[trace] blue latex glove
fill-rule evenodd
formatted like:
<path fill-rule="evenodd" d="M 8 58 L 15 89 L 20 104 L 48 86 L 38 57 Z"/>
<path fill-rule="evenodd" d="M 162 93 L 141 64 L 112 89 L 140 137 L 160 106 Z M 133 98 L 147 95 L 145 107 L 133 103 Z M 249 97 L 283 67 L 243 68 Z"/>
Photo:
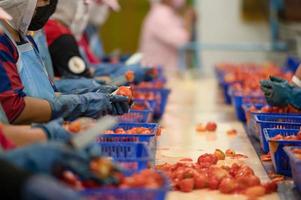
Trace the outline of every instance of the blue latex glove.
<path fill-rule="evenodd" d="M 35 175 L 28 180 L 23 188 L 22 195 L 22 200 L 80 200 L 81 198 L 78 193 L 68 187 L 64 184 L 61 183 L 50 177 L 46 176 L 39 175 Z"/>
<path fill-rule="evenodd" d="M 129 99 L 127 97 L 115 95 L 111 95 L 110 100 L 112 103 L 112 112 L 109 114 L 116 115 L 122 115 L 129 112 L 129 107 L 130 107 L 129 103 Z"/>
<path fill-rule="evenodd" d="M 65 94 L 84 94 L 90 92 L 110 93 L 114 92 L 117 88 L 116 86 L 106 85 L 102 85 L 100 84 L 96 81 L 92 79 L 64 79 L 56 81 L 55 80 L 55 85 L 57 89 L 57 91 L 62 93 Z"/>
<path fill-rule="evenodd" d="M 110 76 L 110 75 L 118 70 L 124 66 L 124 64 L 119 63 L 117 64 L 104 63 L 97 65 L 94 73 L 94 77 L 103 76 Z"/>
<path fill-rule="evenodd" d="M 56 119 L 61 117 L 68 121 L 72 121 L 80 117 L 88 117 L 97 119 L 102 116 L 109 114 L 112 110 L 112 105 L 110 101 L 110 95 L 99 93 L 88 93 L 80 95 L 62 95 L 56 98 L 51 102 L 49 102 L 51 106 L 52 110 L 52 119 Z"/>
<path fill-rule="evenodd" d="M 90 171 L 90 161 L 95 157 L 95 150 L 92 155 L 90 150 L 84 150 L 78 151 L 71 148 L 63 143 L 59 143 L 54 142 L 50 143 L 42 144 L 37 144 L 23 148 L 20 148 L 9 152 L 4 155 L 6 160 L 21 168 L 33 173 L 39 173 L 58 176 L 62 171 L 69 170 L 73 172 L 81 178 L 81 180 L 93 180 L 97 182 L 102 182 Z"/>
<path fill-rule="evenodd" d="M 72 121 L 80 117 L 88 117 L 97 119 L 102 116 L 109 114 L 114 115 L 120 115 L 128 112 L 129 105 L 129 101 L 127 97 L 111 95 L 99 93 L 87 93 L 82 95 L 62 95 L 58 97 L 52 102 L 50 103 L 52 110 L 52 119 L 63 118 L 68 121 Z"/>
<path fill-rule="evenodd" d="M 46 124 L 36 124 L 32 126 L 35 128 L 39 128 L 43 129 L 47 136 L 48 140 L 57 141 L 69 141 L 72 135 L 63 127 L 64 120 L 62 118 L 58 118 L 60 119 L 54 120 Z"/>

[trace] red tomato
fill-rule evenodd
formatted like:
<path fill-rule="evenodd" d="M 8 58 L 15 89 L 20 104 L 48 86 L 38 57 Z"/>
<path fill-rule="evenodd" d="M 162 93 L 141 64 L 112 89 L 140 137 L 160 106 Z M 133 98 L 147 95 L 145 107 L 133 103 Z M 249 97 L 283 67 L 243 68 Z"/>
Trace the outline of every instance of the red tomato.
<path fill-rule="evenodd" d="M 117 95 L 124 96 L 128 97 L 130 101 L 133 97 L 133 94 L 131 89 L 130 87 L 122 86 L 120 87 L 119 87 L 116 93 Z"/>
<path fill-rule="evenodd" d="M 218 160 L 218 158 L 213 154 L 205 154 L 201 155 L 198 159 L 198 164 L 201 165 L 204 163 L 208 164 L 210 167 L 210 165 L 214 165 L 217 164 Z"/>
<path fill-rule="evenodd" d="M 72 133 L 77 133 L 81 131 L 81 125 L 80 121 L 75 121 L 71 123 L 68 125 L 68 130 Z"/>
<path fill-rule="evenodd" d="M 219 183 L 219 179 L 218 181 L 215 177 L 210 177 L 208 181 L 208 183 L 209 189 L 214 190 L 218 189 L 219 185 L 220 181 Z"/>
<path fill-rule="evenodd" d="M 188 179 L 184 179 L 179 182 L 180 191 L 185 192 L 191 192 L 193 190 L 194 186 L 194 179 L 192 178 L 186 178 Z"/>
<path fill-rule="evenodd" d="M 206 126 L 206 129 L 211 132 L 217 131 L 216 130 L 217 128 L 217 124 L 214 122 L 208 122 Z"/>
<path fill-rule="evenodd" d="M 209 170 L 209 177 L 213 177 L 217 179 L 219 181 L 220 181 L 224 178 L 230 176 L 229 172 L 226 170 L 222 168 L 218 167 L 210 167 Z"/>
<path fill-rule="evenodd" d="M 259 197 L 264 196 L 266 192 L 264 187 L 262 186 L 254 186 L 252 187 L 251 187 L 247 189 L 246 188 L 245 195 L 248 196 L 250 198 L 255 198 Z"/>
<path fill-rule="evenodd" d="M 219 191 L 223 193 L 229 194 L 234 192 L 237 188 L 238 187 L 238 183 L 234 180 L 230 178 L 224 178 L 221 182 L 219 186 Z"/>
<path fill-rule="evenodd" d="M 135 78 L 135 75 L 133 71 L 128 71 L 125 73 L 125 77 L 128 82 L 133 82 Z"/>
<path fill-rule="evenodd" d="M 231 149 L 227 149 L 225 153 L 227 157 L 231 157 L 235 156 L 235 151 Z"/>
<path fill-rule="evenodd" d="M 243 177 L 238 177 L 236 180 L 238 184 L 238 188 L 241 190 L 243 190 L 250 187 L 260 185 L 260 179 L 258 177 L 254 176 L 241 176 Z"/>
<path fill-rule="evenodd" d="M 247 177 L 253 175 L 254 175 L 254 171 L 249 167 L 244 165 L 245 166 L 243 166 L 239 169 L 235 175 L 236 178 L 241 177 Z"/>
<path fill-rule="evenodd" d="M 202 189 L 207 187 L 208 185 L 208 177 L 202 174 L 198 174 L 200 175 L 194 177 L 194 182 L 196 190 L 197 189 Z"/>
<path fill-rule="evenodd" d="M 265 189 L 266 194 L 269 194 L 277 191 L 278 186 L 277 183 L 272 181 L 272 182 L 267 183 L 263 184 L 263 186 Z"/>

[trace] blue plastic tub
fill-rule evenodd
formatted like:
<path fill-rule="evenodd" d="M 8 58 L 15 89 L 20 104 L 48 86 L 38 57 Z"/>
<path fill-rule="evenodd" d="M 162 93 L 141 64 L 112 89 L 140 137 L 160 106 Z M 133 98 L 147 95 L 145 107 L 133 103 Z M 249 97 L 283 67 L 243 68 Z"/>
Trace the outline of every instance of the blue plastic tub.
<path fill-rule="evenodd" d="M 284 150 L 287 155 L 288 155 L 291 168 L 291 171 L 293 179 L 295 185 L 299 191 L 300 193 L 301 191 L 301 159 L 296 157 L 292 152 L 292 149 L 301 149 L 301 147 L 291 146 L 293 147 L 284 147 Z"/>
<path fill-rule="evenodd" d="M 112 158 L 114 162 L 118 163 L 119 165 L 125 169 L 125 173 L 129 175 L 136 172 L 149 168 L 151 164 L 153 161 L 153 157 L 146 144 L 145 143 L 129 142 L 103 142 L 99 143 L 101 150 L 102 157 L 103 156 Z"/>
<path fill-rule="evenodd" d="M 254 95 L 250 95 L 246 96 L 233 92 L 232 97 L 232 102 L 234 106 L 236 115 L 238 119 L 239 120 L 243 122 L 244 122 L 248 119 L 246 119 L 246 115 L 245 111 L 243 107 L 244 104 L 261 104 L 265 102 L 265 98 L 262 96 Z"/>
<path fill-rule="evenodd" d="M 291 135 L 295 135 L 297 134 L 299 130 L 278 130 L 271 132 L 267 132 L 266 131 L 265 136 L 269 143 L 269 147 L 271 155 L 274 168 L 277 174 L 278 173 L 287 176 L 291 176 L 291 170 L 289 162 L 289 159 L 283 148 L 286 146 L 301 146 L 301 141 L 297 140 L 296 141 L 288 140 L 272 140 L 270 139 L 278 134 L 280 134 L 286 136 Z"/>
<path fill-rule="evenodd" d="M 86 190 L 82 192 L 81 191 L 82 198 L 83 197 L 88 200 L 164 200 L 170 188 L 170 183 L 168 179 L 163 175 L 161 176 L 165 179 L 163 187 L 162 187 L 158 189 L 145 189 L 141 188 L 133 189 L 118 189 L 110 188 L 92 189 Z"/>
<path fill-rule="evenodd" d="M 296 116 L 286 114 L 280 115 L 274 115 L 268 114 L 270 115 L 266 115 L 262 114 L 264 115 L 256 115 L 255 118 L 257 124 L 260 132 L 259 131 L 259 136 L 262 150 L 264 153 L 268 153 L 268 149 L 263 145 L 267 142 L 264 136 L 264 129 L 268 128 L 281 129 L 300 129 L 301 125 L 301 116 Z"/>
<path fill-rule="evenodd" d="M 164 114 L 168 99 L 169 95 L 171 91 L 170 89 L 164 89 L 166 88 L 161 89 L 153 88 L 135 88 L 134 91 L 136 91 L 140 93 L 151 93 L 154 95 L 156 103 L 156 107 L 154 111 L 154 117 L 158 119 L 160 119 L 163 115 Z"/>

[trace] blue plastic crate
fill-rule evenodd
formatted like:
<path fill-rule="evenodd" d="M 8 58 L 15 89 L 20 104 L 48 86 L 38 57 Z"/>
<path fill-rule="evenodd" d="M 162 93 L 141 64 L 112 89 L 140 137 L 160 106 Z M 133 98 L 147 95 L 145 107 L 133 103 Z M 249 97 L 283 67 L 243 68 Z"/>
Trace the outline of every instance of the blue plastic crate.
<path fill-rule="evenodd" d="M 244 104 L 260 104 L 265 102 L 265 98 L 263 96 L 255 95 L 251 95 L 245 96 L 235 92 L 233 92 L 232 97 L 232 102 L 234 106 L 236 115 L 238 119 L 239 120 L 243 122 L 247 121 L 246 120 L 246 115 L 245 111 L 243 107 Z"/>
<path fill-rule="evenodd" d="M 246 118 L 247 130 L 249 134 L 253 136 L 257 139 L 259 140 L 258 125 L 257 127 L 255 117 L 257 114 L 261 114 L 263 113 L 251 112 L 250 110 L 251 106 L 255 106 L 256 109 L 261 109 L 263 106 L 263 104 L 256 104 L 248 103 L 244 103 L 242 107 L 243 107 L 245 114 Z"/>
<path fill-rule="evenodd" d="M 301 192 L 301 159 L 296 157 L 292 152 L 292 149 L 301 149 L 300 145 L 299 147 L 295 146 L 290 146 L 292 147 L 284 147 L 284 150 L 285 152 L 288 156 L 290 161 L 291 171 L 294 183 L 298 190 Z"/>
<path fill-rule="evenodd" d="M 166 89 L 164 88 L 160 89 L 154 88 L 136 88 L 135 87 L 134 92 L 136 91 L 140 93 L 150 93 L 154 94 L 155 99 L 156 103 L 156 107 L 154 111 L 154 117 L 158 119 L 160 119 L 163 115 L 164 114 L 168 99 L 169 95 L 171 91 L 170 89 Z"/>
<path fill-rule="evenodd" d="M 151 134 L 144 135 L 140 134 L 105 134 L 100 136 L 97 140 L 99 142 L 142 142 L 146 143 L 152 154 L 154 156 L 156 155 L 157 143 L 157 133 L 159 130 L 159 125 L 154 123 L 121 123 L 116 126 L 116 127 L 112 129 L 115 130 L 118 128 L 123 128 L 124 130 L 128 130 L 137 127 L 141 127 L 148 128 L 152 130 Z"/>
<path fill-rule="evenodd" d="M 164 179 L 164 186 L 158 189 L 145 189 L 141 188 L 133 189 L 120 189 L 110 188 L 92 189 L 86 190 L 81 192 L 81 196 L 88 200 L 165 200 L 167 194 L 170 189 L 170 183 L 168 179 L 163 175 L 161 174 Z"/>
<path fill-rule="evenodd" d="M 153 157 L 146 144 L 145 143 L 129 142 L 100 142 L 99 145 L 101 149 L 101 154 L 106 157 L 110 157 L 122 167 L 125 169 L 125 173 L 129 175 L 136 172 L 149 168 L 153 161 Z"/>
<path fill-rule="evenodd" d="M 281 129 L 300 129 L 301 125 L 301 116 L 284 114 L 280 115 L 270 115 L 263 114 L 261 115 L 256 115 L 255 118 L 257 124 L 259 129 L 259 136 L 262 150 L 264 153 L 268 153 L 268 149 L 263 145 L 267 142 L 264 136 L 264 129 L 268 128 Z"/>
<path fill-rule="evenodd" d="M 274 130 L 276 131 L 267 132 L 266 131 L 265 136 L 269 143 L 269 147 L 271 155 L 274 168 L 277 174 L 278 173 L 287 176 L 291 176 L 291 169 L 289 163 L 289 159 L 283 148 L 286 146 L 301 146 L 301 141 L 295 140 L 297 141 L 287 140 L 272 140 L 270 139 L 278 134 L 280 134 L 286 136 L 291 135 L 295 135 L 300 131 L 298 130 Z"/>

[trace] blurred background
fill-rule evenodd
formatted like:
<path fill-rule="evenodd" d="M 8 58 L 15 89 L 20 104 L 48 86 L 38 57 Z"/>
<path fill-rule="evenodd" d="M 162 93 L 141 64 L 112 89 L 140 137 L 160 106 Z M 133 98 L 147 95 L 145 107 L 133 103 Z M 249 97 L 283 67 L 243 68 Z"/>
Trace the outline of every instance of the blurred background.
<path fill-rule="evenodd" d="M 181 67 L 196 68 L 201 68 L 204 72 L 208 73 L 212 72 L 213 65 L 217 62 L 225 60 L 230 61 L 263 61 L 270 60 L 279 64 L 285 62 L 286 56 L 301 57 L 301 0 L 191 0 L 187 3 L 193 6 L 197 14 L 198 19 L 195 25 L 196 34 L 193 43 L 186 50 L 186 56 L 182 55 L 186 66 Z M 140 37 L 141 26 L 144 18 L 150 8 L 149 0 L 120 0 L 122 10 L 118 13 L 111 13 L 111 16 L 102 28 L 100 33 L 103 40 L 104 46 L 106 53 L 118 50 L 122 53 L 131 54 L 137 51 Z M 189 56 L 192 53 L 200 57 Z M 183 65 L 180 60 L 178 65 Z"/>

